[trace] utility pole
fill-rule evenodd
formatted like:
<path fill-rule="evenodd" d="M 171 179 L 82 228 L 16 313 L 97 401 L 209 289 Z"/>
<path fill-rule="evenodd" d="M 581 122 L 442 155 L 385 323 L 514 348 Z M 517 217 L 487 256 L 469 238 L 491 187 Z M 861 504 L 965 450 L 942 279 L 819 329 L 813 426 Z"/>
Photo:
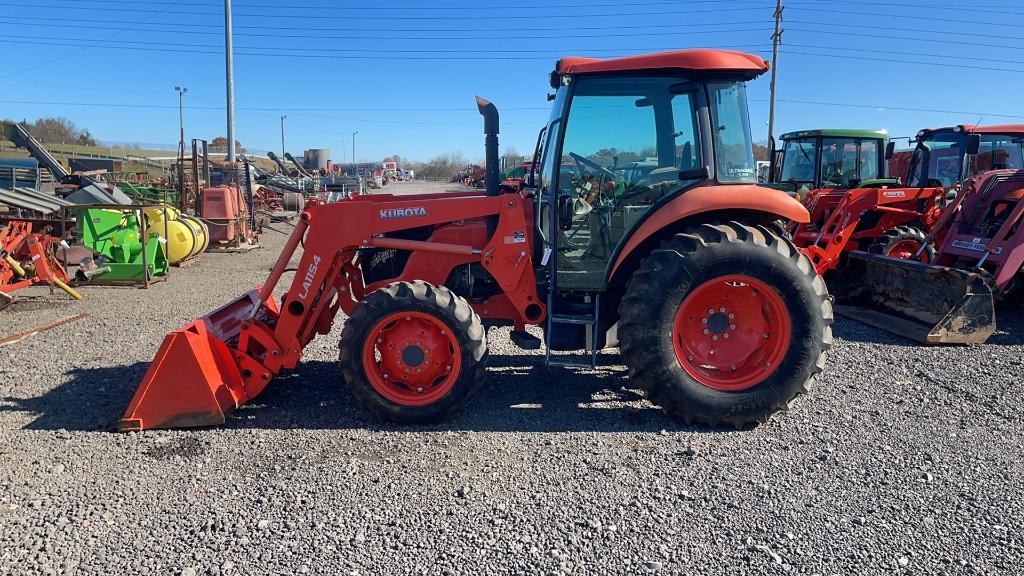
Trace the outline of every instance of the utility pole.
<path fill-rule="evenodd" d="M 234 90 L 233 67 L 233 40 L 231 6 L 231 0 L 224 0 L 225 11 L 225 51 L 226 73 L 226 95 L 227 117 L 227 161 L 230 165 L 236 162 L 235 150 L 234 119 Z"/>
<path fill-rule="evenodd" d="M 285 122 L 284 122 L 287 117 L 285 114 L 280 117 L 281 121 L 281 155 L 284 159 L 285 149 Z"/>
<path fill-rule="evenodd" d="M 175 86 L 175 90 L 179 97 L 179 125 L 180 133 L 178 166 L 179 202 L 182 208 L 186 205 L 185 192 L 184 163 L 185 145 L 184 134 L 183 111 L 183 97 L 189 91 L 186 87 Z"/>
<path fill-rule="evenodd" d="M 782 0 L 776 0 L 776 6 L 774 15 L 775 21 L 775 30 L 772 37 L 773 49 L 771 68 L 770 93 L 770 105 L 768 125 L 768 143 L 770 151 L 774 151 L 774 139 L 773 135 L 774 125 L 774 117 L 776 97 L 776 81 L 778 69 L 778 49 L 781 42 L 783 31 L 781 27 L 784 7 Z"/>
<path fill-rule="evenodd" d="M 352 163 L 355 164 L 356 162 L 356 136 L 358 133 L 358 131 L 354 131 L 352 134 Z"/>

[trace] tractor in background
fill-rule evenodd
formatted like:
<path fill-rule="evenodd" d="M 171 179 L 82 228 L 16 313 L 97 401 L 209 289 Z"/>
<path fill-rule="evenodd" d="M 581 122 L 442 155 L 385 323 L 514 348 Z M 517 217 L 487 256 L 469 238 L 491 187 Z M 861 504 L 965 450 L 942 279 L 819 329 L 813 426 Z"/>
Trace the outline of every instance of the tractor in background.
<path fill-rule="evenodd" d="M 985 342 L 996 329 L 995 304 L 1018 305 L 1024 298 L 1024 170 L 987 170 L 965 180 L 956 198 L 944 211 L 926 240 L 938 243 L 931 264 L 888 258 L 861 252 L 851 253 L 845 271 L 851 281 L 838 292 L 839 311 L 844 315 L 923 343 L 934 344 L 972 344 Z"/>
<path fill-rule="evenodd" d="M 795 244 L 807 254 L 821 274 L 829 273 L 842 266 L 845 255 L 853 250 L 865 250 L 897 258 L 915 258 L 927 262 L 934 252 L 924 238 L 941 213 L 946 192 L 942 187 L 901 188 L 901 179 L 886 176 L 886 158 L 892 155 L 893 145 L 885 131 L 830 129 L 821 129 L 787 133 L 781 136 L 783 146 L 774 159 L 772 186 L 800 195 L 810 214 L 810 222 L 790 222 L 788 230 Z"/>
<path fill-rule="evenodd" d="M 277 374 L 298 366 L 304 348 L 318 335 L 328 334 L 339 311 L 347 316 L 338 347 L 342 383 L 363 408 L 383 419 L 403 423 L 436 422 L 463 408 L 485 382 L 488 326 L 510 326 L 512 342 L 524 349 L 544 349 L 545 364 L 596 367 L 601 349 L 618 346 L 632 383 L 669 414 L 687 421 L 735 427 L 763 421 L 804 392 L 823 367 L 831 339 L 832 309 L 825 283 L 805 256 L 774 225 L 781 219 L 808 222 L 808 211 L 790 194 L 758 186 L 744 84 L 769 69 L 759 56 L 725 50 L 686 50 L 609 59 L 567 58 L 558 61 L 550 77 L 554 108 L 538 142 L 536 173 L 519 193 L 499 188 L 497 107 L 478 97 L 477 104 L 484 121 L 486 164 L 483 190 L 440 194 L 364 195 L 306 208 L 265 283 L 166 337 L 120 422 L 120 430 L 223 424 L 228 413 L 261 393 Z M 274 298 L 279 280 L 293 274 L 285 292 Z"/>

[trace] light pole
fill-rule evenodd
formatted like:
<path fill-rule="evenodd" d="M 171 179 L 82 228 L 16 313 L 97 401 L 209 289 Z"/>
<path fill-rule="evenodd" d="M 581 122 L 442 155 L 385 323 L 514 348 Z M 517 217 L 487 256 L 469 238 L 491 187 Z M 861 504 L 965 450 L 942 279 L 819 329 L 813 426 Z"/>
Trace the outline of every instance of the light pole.
<path fill-rule="evenodd" d="M 358 131 L 354 131 L 352 134 L 352 163 L 355 164 L 356 162 L 356 136 L 358 133 Z"/>
<path fill-rule="evenodd" d="M 233 165 L 236 161 L 235 146 L 234 99 L 233 43 L 231 0 L 225 0 L 225 53 L 226 75 L 226 97 L 227 119 L 227 162 Z"/>
<path fill-rule="evenodd" d="M 184 137 L 183 114 L 183 97 L 189 91 L 186 87 L 175 86 L 175 90 L 179 97 L 179 129 L 180 133 L 178 163 L 179 199 L 183 207 L 185 203 L 184 163 L 185 145 Z"/>
<path fill-rule="evenodd" d="M 281 123 L 281 153 L 283 159 L 285 152 L 285 122 L 284 122 L 287 117 L 285 114 L 280 117 Z"/>

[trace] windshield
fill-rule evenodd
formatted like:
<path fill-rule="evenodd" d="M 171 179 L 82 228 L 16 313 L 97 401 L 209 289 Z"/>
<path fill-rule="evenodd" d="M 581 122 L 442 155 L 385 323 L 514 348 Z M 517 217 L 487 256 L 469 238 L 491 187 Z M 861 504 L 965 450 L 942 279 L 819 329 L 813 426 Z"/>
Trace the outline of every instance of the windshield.
<path fill-rule="evenodd" d="M 787 140 L 784 147 L 781 181 L 786 182 L 809 183 L 814 182 L 814 170 L 817 163 L 817 150 L 815 138 Z"/>
<path fill-rule="evenodd" d="M 753 153 L 753 145 L 749 123 L 745 86 L 743 82 L 708 83 L 709 98 L 711 103 L 712 120 L 715 128 L 715 136 L 714 140 L 718 181 L 727 183 L 740 182 L 756 183 L 756 165 Z"/>
<path fill-rule="evenodd" d="M 930 134 L 919 142 L 914 154 L 908 185 L 914 186 L 940 185 L 947 188 L 962 182 L 961 173 L 966 168 L 965 178 L 973 176 L 989 170 L 1000 169 L 1024 169 L 1024 149 L 1022 145 L 1024 135 L 1008 134 L 980 134 L 979 154 L 970 157 L 965 168 L 963 153 L 966 144 L 967 132 L 941 131 Z"/>
<path fill-rule="evenodd" d="M 1024 135 L 990 134 L 980 135 L 980 142 L 979 153 L 973 157 L 968 167 L 967 177 L 990 170 L 1003 169 L 1024 169 Z"/>
<path fill-rule="evenodd" d="M 845 188 L 854 187 L 862 181 L 879 177 L 880 149 L 878 141 L 869 139 L 865 140 L 853 138 L 822 138 L 822 163 L 821 188 Z"/>

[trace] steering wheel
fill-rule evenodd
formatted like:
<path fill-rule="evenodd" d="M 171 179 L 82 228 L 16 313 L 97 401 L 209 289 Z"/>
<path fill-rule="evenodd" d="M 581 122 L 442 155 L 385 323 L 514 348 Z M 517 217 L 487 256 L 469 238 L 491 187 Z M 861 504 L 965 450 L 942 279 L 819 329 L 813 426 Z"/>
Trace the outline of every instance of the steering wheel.
<path fill-rule="evenodd" d="M 616 178 L 614 172 L 600 165 L 595 162 L 576 153 L 570 151 L 569 155 L 576 163 L 581 173 L 584 172 L 583 167 L 585 165 L 604 174 L 612 179 Z"/>

